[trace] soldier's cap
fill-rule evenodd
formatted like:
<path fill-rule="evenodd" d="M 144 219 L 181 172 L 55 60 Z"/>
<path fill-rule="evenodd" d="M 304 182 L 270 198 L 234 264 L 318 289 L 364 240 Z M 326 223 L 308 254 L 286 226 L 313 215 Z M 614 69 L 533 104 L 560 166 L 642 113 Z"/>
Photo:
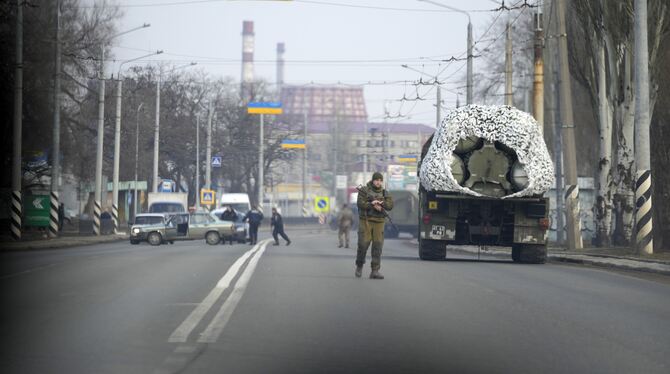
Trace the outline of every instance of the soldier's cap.
<path fill-rule="evenodd" d="M 381 173 L 377 172 L 375 172 L 372 177 L 373 182 L 375 180 L 383 180 L 383 175 Z"/>

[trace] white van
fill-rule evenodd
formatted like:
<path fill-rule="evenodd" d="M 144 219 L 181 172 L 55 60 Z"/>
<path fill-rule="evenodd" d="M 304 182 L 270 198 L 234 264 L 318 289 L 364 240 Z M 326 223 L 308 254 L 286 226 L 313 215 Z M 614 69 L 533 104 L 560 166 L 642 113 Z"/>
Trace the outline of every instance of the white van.
<path fill-rule="evenodd" d="M 250 200 L 248 194 L 244 193 L 223 193 L 219 199 L 218 208 L 224 208 L 229 205 L 235 210 L 243 215 L 247 213 L 251 208 Z"/>

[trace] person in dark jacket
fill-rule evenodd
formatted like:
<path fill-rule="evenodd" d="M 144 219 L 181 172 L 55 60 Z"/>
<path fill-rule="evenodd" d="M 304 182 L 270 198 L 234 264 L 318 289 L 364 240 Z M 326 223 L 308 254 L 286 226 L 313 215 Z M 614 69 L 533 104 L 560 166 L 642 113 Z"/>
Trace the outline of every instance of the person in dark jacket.
<path fill-rule="evenodd" d="M 238 216 L 235 210 L 229 205 L 227 205 L 225 210 L 221 213 L 220 218 L 225 221 L 237 222 L 238 218 Z M 233 246 L 234 235 L 232 235 L 228 238 L 231 246 L 232 244 Z M 224 242 L 225 244 L 225 239 Z"/>
<path fill-rule="evenodd" d="M 264 217 L 262 213 L 259 208 L 256 206 L 246 214 L 243 220 L 249 222 L 250 244 L 253 245 L 257 244 L 258 234 L 258 229 Z"/>
<path fill-rule="evenodd" d="M 283 219 L 275 207 L 274 209 L 273 207 L 272 212 L 271 222 L 272 234 L 275 241 L 274 245 L 278 247 L 279 243 L 278 236 L 280 236 L 285 240 L 287 246 L 291 244 L 290 240 L 284 231 Z"/>

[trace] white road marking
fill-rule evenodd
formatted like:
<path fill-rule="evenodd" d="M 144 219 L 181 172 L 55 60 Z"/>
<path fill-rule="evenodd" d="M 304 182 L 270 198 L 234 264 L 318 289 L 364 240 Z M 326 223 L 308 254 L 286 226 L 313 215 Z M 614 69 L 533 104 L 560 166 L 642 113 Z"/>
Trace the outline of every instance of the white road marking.
<path fill-rule="evenodd" d="M 236 283 L 230 295 L 221 307 L 213 319 L 197 341 L 199 343 L 212 343 L 216 342 L 232 315 L 236 307 L 241 299 L 254 271 L 270 240 L 262 242 L 261 249 L 257 251 Z"/>
<path fill-rule="evenodd" d="M 245 253 L 237 259 L 206 297 L 174 331 L 169 338 L 167 342 L 174 343 L 182 343 L 187 341 L 188 337 L 225 290 L 229 287 L 232 280 L 236 277 L 243 265 L 249 257 L 258 251 L 263 242 L 261 242 Z"/>

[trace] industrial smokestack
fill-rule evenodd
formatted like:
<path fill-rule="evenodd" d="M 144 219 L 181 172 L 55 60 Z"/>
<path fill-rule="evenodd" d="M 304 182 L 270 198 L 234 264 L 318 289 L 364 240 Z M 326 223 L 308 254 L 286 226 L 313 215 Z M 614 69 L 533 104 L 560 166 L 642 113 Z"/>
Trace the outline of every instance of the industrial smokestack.
<path fill-rule="evenodd" d="M 280 92 L 284 83 L 284 59 L 285 45 L 282 41 L 281 43 L 277 43 L 277 60 L 276 62 L 277 66 L 276 77 L 277 91 Z"/>
<path fill-rule="evenodd" d="M 241 84 L 241 96 L 243 101 L 247 101 L 250 99 L 251 95 L 252 86 L 254 78 L 253 62 L 254 46 L 254 26 L 253 21 L 243 21 L 242 46 L 242 61 Z"/>

